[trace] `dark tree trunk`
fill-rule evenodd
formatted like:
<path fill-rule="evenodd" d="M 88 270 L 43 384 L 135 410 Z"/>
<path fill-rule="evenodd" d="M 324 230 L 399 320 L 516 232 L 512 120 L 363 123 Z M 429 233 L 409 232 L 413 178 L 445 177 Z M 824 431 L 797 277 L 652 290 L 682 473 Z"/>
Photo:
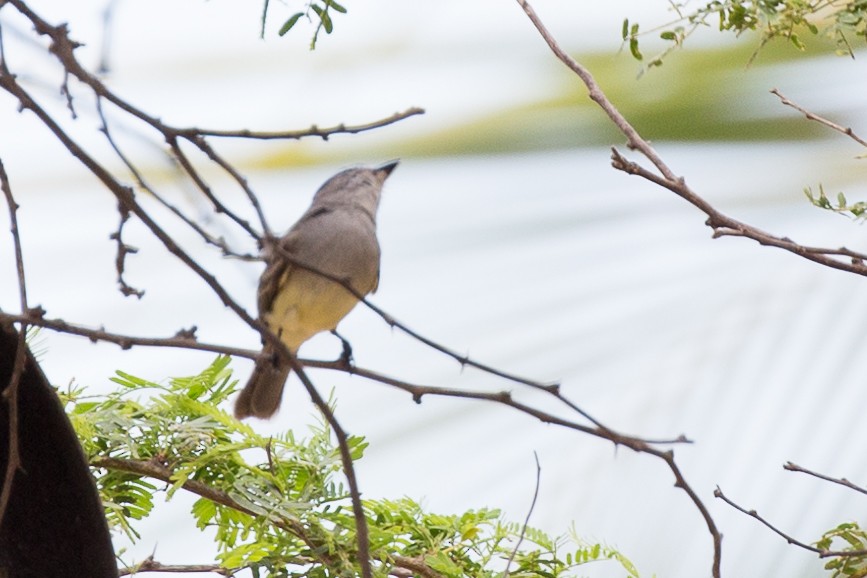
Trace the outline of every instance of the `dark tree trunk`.
<path fill-rule="evenodd" d="M 0 529 L 0 576 L 11 578 L 117 578 L 117 569 L 112 546 L 101 503 L 81 447 L 57 397 L 29 350 L 18 389 L 19 450 L 22 465 L 14 477 L 10 502 Z M 5 391 L 11 380 L 18 339 L 15 329 L 0 326 L 0 389 Z M 9 450 L 9 408 L 5 396 L 0 398 L 0 479 L 4 476 Z"/>

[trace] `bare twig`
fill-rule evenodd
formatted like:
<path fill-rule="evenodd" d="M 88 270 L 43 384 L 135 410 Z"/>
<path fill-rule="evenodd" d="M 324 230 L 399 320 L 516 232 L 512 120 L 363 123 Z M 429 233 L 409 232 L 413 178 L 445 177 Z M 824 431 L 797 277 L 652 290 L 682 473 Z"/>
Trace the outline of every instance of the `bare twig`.
<path fill-rule="evenodd" d="M 0 27 L 0 65 L 4 66 L 6 65 L 5 50 L 5 45 L 3 39 L 3 29 L 1 24 Z M 0 9 L 5 4 L 6 0 L 0 0 Z"/>
<path fill-rule="evenodd" d="M 738 511 L 755 519 L 776 534 L 783 538 L 788 543 L 817 554 L 821 558 L 840 557 L 863 556 L 867 555 L 867 550 L 847 550 L 843 551 L 829 550 L 816 547 L 801 541 L 784 532 L 772 524 L 764 518 L 755 510 L 748 510 L 740 506 L 722 493 L 721 488 L 717 487 L 714 492 L 715 497 L 723 500 L 724 502 Z"/>
<path fill-rule="evenodd" d="M 241 348 L 207 343 L 198 341 L 195 336 L 196 327 L 178 330 L 173 337 L 146 337 L 121 334 L 107 331 L 103 328 L 95 329 L 68 322 L 62 319 L 47 318 L 43 316 L 43 311 L 39 309 L 32 309 L 24 314 L 17 314 L 0 312 L 0 321 L 12 323 L 25 323 L 36 327 L 40 327 L 63 333 L 84 337 L 93 342 L 101 341 L 113 343 L 126 350 L 134 346 L 165 347 L 205 351 L 246 358 L 255 358 L 260 352 Z"/>
<path fill-rule="evenodd" d="M 824 266 L 860 275 L 867 276 L 867 254 L 859 253 L 843 247 L 834 249 L 805 246 L 797 243 L 786 237 L 776 236 L 732 218 L 718 211 L 702 198 L 695 194 L 682 180 L 672 181 L 659 176 L 638 164 L 624 158 L 617 149 L 612 149 L 612 165 L 617 169 L 627 173 L 637 175 L 671 191 L 698 208 L 708 216 L 706 224 L 714 230 L 713 237 L 734 236 L 749 238 L 765 246 L 773 246 L 787 251 Z"/>
<path fill-rule="evenodd" d="M 498 377 L 544 391 L 555 394 L 559 393 L 560 383 L 547 384 L 503 371 L 475 360 L 428 338 L 396 319 L 391 315 L 373 303 L 362 293 L 353 287 L 348 279 L 324 271 L 310 264 L 299 260 L 277 243 L 272 240 L 268 242 L 268 247 L 279 254 L 279 258 L 283 259 L 295 266 L 313 273 L 340 285 L 391 327 L 397 329 L 418 341 L 453 359 L 463 366 L 469 366 Z M 589 419 L 595 423 L 593 419 L 585 415 Z"/>
<path fill-rule="evenodd" d="M 507 561 L 505 569 L 503 574 L 503 578 L 508 578 L 510 573 L 510 567 L 524 539 L 527 530 L 529 526 L 529 520 L 535 508 L 539 493 L 541 477 L 541 468 L 537 452 L 533 452 L 536 468 L 535 487 L 533 497 L 522 527 L 519 537 Z"/>
<path fill-rule="evenodd" d="M 111 147 L 136 180 L 137 185 L 170 211 L 195 232 L 207 243 L 220 249 L 224 256 L 230 256 L 246 260 L 255 260 L 259 258 L 250 255 L 238 254 L 231 250 L 223 238 L 216 238 L 207 231 L 173 204 L 168 202 L 157 190 L 148 184 L 139 170 L 121 149 L 113 137 L 102 106 L 102 97 L 96 96 L 96 109 L 102 125 L 100 129 Z"/>
<path fill-rule="evenodd" d="M 805 115 L 805 117 L 849 137 L 864 147 L 867 147 L 867 141 L 856 134 L 851 127 L 844 127 L 806 109 L 784 96 L 778 89 L 774 88 L 770 92 L 779 98 L 782 104 L 790 107 Z"/>
<path fill-rule="evenodd" d="M 342 123 L 333 127 L 321 128 L 314 125 L 305 130 L 283 131 L 222 130 L 199 128 L 183 129 L 178 133 L 187 138 L 192 139 L 198 136 L 207 136 L 233 138 L 243 138 L 263 140 L 279 139 L 284 140 L 296 140 L 309 137 L 317 137 L 327 140 L 333 135 L 342 134 L 356 134 L 381 128 L 408 118 L 412 116 L 424 114 L 424 109 L 417 107 L 412 107 L 404 111 L 397 112 L 390 116 L 376 121 L 357 125 L 347 125 Z"/>
<path fill-rule="evenodd" d="M 126 244 L 123 240 L 123 229 L 130 216 L 130 211 L 124 204 L 118 203 L 119 222 L 117 230 L 110 235 L 110 239 L 115 240 L 117 247 L 115 265 L 117 273 L 117 279 L 120 291 L 125 296 L 133 296 L 140 298 L 144 295 L 144 291 L 133 287 L 126 283 L 124 275 L 125 271 L 126 257 L 129 254 L 134 254 L 138 252 L 137 248 Z"/>
<path fill-rule="evenodd" d="M 255 239 L 260 240 L 260 235 L 247 220 L 239 216 L 225 205 L 213 192 L 210 186 L 199 172 L 183 150 L 180 142 L 174 133 L 164 133 L 168 144 L 174 157 L 178 162 L 180 166 L 200 191 L 211 203 L 216 213 L 226 215 L 242 228 L 245 232 Z M 259 208 L 260 220 L 263 227 L 267 230 L 267 223 L 263 214 Z M 250 198 L 256 198 L 251 191 Z"/>
<path fill-rule="evenodd" d="M 863 494 L 867 495 L 867 489 L 864 488 L 853 483 L 845 478 L 836 478 L 819 473 L 802 467 L 792 462 L 788 462 L 783 466 L 786 470 L 794 472 L 804 473 L 822 480 L 837 484 Z"/>
<path fill-rule="evenodd" d="M 587 88 L 589 98 L 599 105 L 615 125 L 628 139 L 628 148 L 640 150 L 667 179 L 674 181 L 679 179 L 649 144 L 639 134 L 607 97 L 588 70 L 565 52 L 547 29 L 529 3 L 525 0 L 516 0 L 520 5 L 556 57 L 579 77 Z"/>
<path fill-rule="evenodd" d="M 355 472 L 354 464 L 346 433 L 337 419 L 332 409 L 314 386 L 300 364 L 294 356 L 290 355 L 291 368 L 299 377 L 306 389 L 310 397 L 330 426 L 337 439 L 343 470 L 348 482 L 357 535 L 356 540 L 358 547 L 358 561 L 361 567 L 363 578 L 372 578 L 372 572 L 370 562 L 369 534 L 366 518 L 361 500 L 361 496 Z"/>

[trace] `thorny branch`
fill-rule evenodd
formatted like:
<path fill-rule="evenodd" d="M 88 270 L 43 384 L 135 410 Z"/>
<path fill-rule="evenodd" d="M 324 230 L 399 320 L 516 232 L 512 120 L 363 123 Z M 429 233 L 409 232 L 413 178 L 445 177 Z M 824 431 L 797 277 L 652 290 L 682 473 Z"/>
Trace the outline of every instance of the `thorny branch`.
<path fill-rule="evenodd" d="M 437 396 L 481 400 L 502 404 L 543 422 L 586 433 L 638 451 L 647 446 L 692 443 L 682 435 L 672 439 L 645 439 L 622 435 L 612 431 L 594 428 L 552 414 L 515 400 L 509 391 L 486 392 L 427 385 L 414 384 L 382 374 L 376 371 L 348 364 L 343 358 L 333 361 L 327 361 L 298 358 L 298 362 L 304 367 L 346 372 L 405 391 L 419 404 L 425 396 Z M 31 310 L 27 314 L 0 313 L 0 322 L 22 323 L 63 333 L 84 337 L 95 343 L 99 341 L 113 343 L 125 350 L 137 346 L 177 348 L 203 351 L 251 359 L 255 359 L 261 352 L 253 350 L 198 341 L 196 337 L 196 327 L 178 330 L 173 337 L 147 337 L 126 335 L 107 331 L 102 328 L 97 329 L 89 328 L 60 319 L 46 318 L 42 310 Z"/>

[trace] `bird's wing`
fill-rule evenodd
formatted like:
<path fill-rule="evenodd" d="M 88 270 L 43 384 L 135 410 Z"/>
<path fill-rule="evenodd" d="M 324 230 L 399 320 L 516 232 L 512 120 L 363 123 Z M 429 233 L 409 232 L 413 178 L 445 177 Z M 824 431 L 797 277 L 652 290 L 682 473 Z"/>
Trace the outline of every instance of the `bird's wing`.
<path fill-rule="evenodd" d="M 279 240 L 270 252 L 266 267 L 260 279 L 257 297 L 258 308 L 260 317 L 271 311 L 273 303 L 280 286 L 284 283 L 294 267 L 285 255 L 291 255 L 298 239 L 298 235 L 293 230 Z"/>
<path fill-rule="evenodd" d="M 296 255 L 298 251 L 298 244 L 301 236 L 299 232 L 301 228 L 310 226 L 309 223 L 332 212 L 328 207 L 310 208 L 289 231 L 286 235 L 279 239 L 267 253 L 267 265 L 260 279 L 257 299 L 257 303 L 260 317 L 271 311 L 277 292 L 285 282 L 296 268 L 286 256 Z"/>
<path fill-rule="evenodd" d="M 379 283 L 380 279 L 380 270 L 378 266 L 377 269 L 374 283 L 370 291 L 370 293 L 375 293 L 378 288 Z"/>

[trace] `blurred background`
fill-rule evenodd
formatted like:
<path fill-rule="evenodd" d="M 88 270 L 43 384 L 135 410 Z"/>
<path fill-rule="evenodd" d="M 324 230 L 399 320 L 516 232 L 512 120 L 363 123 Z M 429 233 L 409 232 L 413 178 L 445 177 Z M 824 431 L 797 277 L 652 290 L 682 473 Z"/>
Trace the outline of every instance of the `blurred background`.
<path fill-rule="evenodd" d="M 867 398 L 863 368 L 867 299 L 862 280 L 738 238 L 712 240 L 703 215 L 668 192 L 609 167 L 610 147 L 624 143 L 578 82 L 553 56 L 516 2 L 344 2 L 350 13 L 334 17 L 335 31 L 307 50 L 314 27 L 303 22 L 282 38 L 275 32 L 297 6 L 274 2 L 261 40 L 261 6 L 223 0 L 206 2 L 33 0 L 27 4 L 51 23 L 68 22 L 72 37 L 86 44 L 76 53 L 122 97 L 168 124 L 224 129 L 278 130 L 366 123 L 417 105 L 427 113 L 371 133 L 285 143 L 221 139 L 213 143 L 249 180 L 278 231 L 292 225 L 322 181 L 346 166 L 403 159 L 387 185 L 379 219 L 384 264 L 375 303 L 415 330 L 478 360 L 536 380 L 561 380 L 564 393 L 607 426 L 650 439 L 686 435 L 696 443 L 674 448 L 679 464 L 724 533 L 722 574 L 739 578 L 821 576 L 823 563 L 712 497 L 715 487 L 807 543 L 842 521 L 863 519 L 865 502 L 851 491 L 781 469 L 786 460 L 861 484 L 867 482 L 867 435 L 859 425 Z M 856 143 L 807 121 L 767 92 L 773 87 L 812 110 L 867 135 L 865 60 L 835 56 L 829 46 L 808 38 L 808 52 L 773 44 L 748 65 L 760 39 L 702 31 L 660 68 L 639 77 L 640 66 L 620 45 L 624 17 L 650 28 L 673 19 L 666 2 L 571 3 L 540 0 L 533 5 L 557 39 L 595 74 L 603 89 L 677 173 L 710 203 L 733 217 L 806 244 L 867 249 L 861 225 L 810 206 L 801 191 L 808 186 L 864 200 L 866 170 Z M 351 433 L 366 436 L 372 445 L 358 467 L 364 497 L 411 497 L 439 512 L 494 506 L 515 522 L 523 520 L 533 495 L 536 451 L 542 468 L 540 495 L 530 523 L 557 535 L 568 531 L 615 546 L 635 563 L 643 576 L 690 577 L 709 575 L 713 549 L 703 521 L 662 462 L 485 403 L 428 397 L 420 406 L 395 389 L 332 373 L 312 372 L 319 388 L 336 388 L 337 415 Z M 144 299 L 125 298 L 116 290 L 112 234 L 118 221 L 113 197 L 6 94 L 0 96 L 0 152 L 18 202 L 31 300 L 53 317 L 133 334 L 167 336 L 195 324 L 203 341 L 255 348 L 259 337 L 234 319 L 213 294 L 132 221 L 126 240 L 141 251 L 127 259 L 127 282 L 146 291 Z M 359 365 L 418 383 L 514 393 L 520 400 L 554 408 L 530 391 L 458 365 L 391 329 L 362 307 L 341 323 Z M 43 368 L 58 387 L 74 382 L 105 392 L 116 369 L 155 380 L 200 372 L 214 356 L 198 352 L 118 348 L 42 331 Z M 18 14 L 7 6 L 0 15 L 8 65 L 77 139 L 120 175 L 126 174 L 103 140 L 92 95 L 72 81 L 76 121 L 60 92 L 62 73 Z M 255 249 L 241 233 L 217 217 L 166 158 L 159 136 L 108 106 L 113 134 L 153 184 L 243 251 Z M 188 498 L 178 495 L 142 527 L 142 541 L 126 547 L 128 561 L 152 554 L 162 563 L 202 563 L 213 559 L 211 542 L 193 529 Z M 154 205 L 154 214 L 252 312 L 260 265 L 224 260 Z M 260 430 L 304 429 L 316 418 L 298 382 L 290 380 L 281 414 Z M 0 234 L 0 309 L 19 309 L 10 237 Z M 202 158 L 195 158 L 217 194 L 238 211 L 253 218 L 240 189 Z M 324 335 L 301 349 L 306 357 L 334 358 L 340 345 Z M 613 565 L 584 568 L 588 576 L 620 576 Z M 243 382 L 252 364 L 239 358 L 232 365 Z M 649 36 L 645 53 L 660 49 Z"/>

